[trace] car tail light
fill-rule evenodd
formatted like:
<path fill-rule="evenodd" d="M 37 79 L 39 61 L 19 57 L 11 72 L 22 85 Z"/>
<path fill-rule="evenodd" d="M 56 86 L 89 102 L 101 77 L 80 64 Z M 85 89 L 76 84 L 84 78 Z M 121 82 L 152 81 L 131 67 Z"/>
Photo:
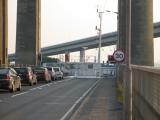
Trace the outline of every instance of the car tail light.
<path fill-rule="evenodd" d="M 44 72 L 44 78 L 46 76 L 46 72 Z"/>
<path fill-rule="evenodd" d="M 26 77 L 29 78 L 29 74 L 30 73 L 26 74 Z"/>
<path fill-rule="evenodd" d="M 5 75 L 4 78 L 6 80 L 10 80 L 10 76 L 9 75 Z"/>

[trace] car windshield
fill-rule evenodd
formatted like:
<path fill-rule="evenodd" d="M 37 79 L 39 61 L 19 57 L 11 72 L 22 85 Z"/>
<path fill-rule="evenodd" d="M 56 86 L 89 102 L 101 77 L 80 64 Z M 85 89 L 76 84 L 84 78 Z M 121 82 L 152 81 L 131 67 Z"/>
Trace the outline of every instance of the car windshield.
<path fill-rule="evenodd" d="M 44 72 L 46 70 L 43 68 L 33 68 L 34 70 L 34 72 Z"/>
<path fill-rule="evenodd" d="M 52 68 L 46 68 L 50 71 L 52 71 Z"/>
<path fill-rule="evenodd" d="M 0 74 L 8 74 L 9 70 L 10 69 L 5 68 L 4 69 L 0 69 Z"/>
<path fill-rule="evenodd" d="M 26 68 L 14 68 L 18 74 L 22 73 L 26 73 L 27 72 Z"/>
<path fill-rule="evenodd" d="M 59 68 L 54 68 L 55 72 L 58 72 L 59 70 Z"/>

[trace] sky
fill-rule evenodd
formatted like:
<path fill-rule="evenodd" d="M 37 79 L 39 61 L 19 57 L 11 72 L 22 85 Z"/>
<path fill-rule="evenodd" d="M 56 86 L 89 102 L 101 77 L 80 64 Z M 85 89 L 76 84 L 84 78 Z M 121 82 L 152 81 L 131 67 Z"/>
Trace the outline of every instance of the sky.
<path fill-rule="evenodd" d="M 41 25 L 42 29 L 41 32 L 42 37 L 41 42 L 41 47 L 44 47 L 53 45 L 66 42 L 77 40 L 79 39 L 97 35 L 97 31 L 95 30 L 95 26 L 99 24 L 99 20 L 97 12 L 97 5 L 100 10 L 106 9 L 104 10 L 117 11 L 117 6 L 118 0 L 41 0 L 42 5 L 41 6 Z M 8 0 L 9 2 L 9 53 L 14 53 L 15 51 L 15 41 L 16 37 L 15 33 L 16 27 L 16 1 L 18 0 Z M 117 15 L 114 13 L 104 13 L 103 15 L 102 28 L 102 33 L 107 33 L 112 32 L 117 30 Z M 158 13 L 159 9 L 160 0 L 153 0 L 154 2 L 154 22 L 160 21 L 160 14 Z M 107 49 L 102 49 L 102 54 L 108 51 L 113 52 L 114 48 L 112 49 L 108 47 Z M 155 45 L 160 45 L 160 40 L 155 40 Z M 91 54 L 92 59 L 95 56 Z M 93 50 L 91 51 L 97 51 L 97 49 Z M 160 62 L 160 58 L 155 58 L 158 59 Z"/>

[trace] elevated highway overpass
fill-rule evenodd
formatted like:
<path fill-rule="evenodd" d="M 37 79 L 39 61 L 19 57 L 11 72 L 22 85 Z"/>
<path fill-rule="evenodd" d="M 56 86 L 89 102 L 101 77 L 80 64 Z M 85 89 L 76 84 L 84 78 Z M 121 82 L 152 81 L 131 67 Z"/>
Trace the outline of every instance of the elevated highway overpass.
<path fill-rule="evenodd" d="M 83 49 L 83 47 L 87 47 L 87 49 L 92 49 L 98 47 L 99 41 L 99 37 L 97 36 L 92 36 L 94 37 L 90 37 L 74 41 L 69 42 L 56 45 L 45 47 L 41 49 L 41 51 L 42 55 L 47 56 L 55 55 L 59 54 L 63 54 L 67 52 L 74 52 L 79 51 Z M 113 32 L 111 33 L 103 34 L 102 37 L 102 47 L 116 44 L 117 38 L 117 32 Z M 154 38 L 160 37 L 160 22 L 156 22 L 158 23 L 154 23 Z M 9 54 L 9 61 L 14 61 L 15 59 L 15 54 Z"/>

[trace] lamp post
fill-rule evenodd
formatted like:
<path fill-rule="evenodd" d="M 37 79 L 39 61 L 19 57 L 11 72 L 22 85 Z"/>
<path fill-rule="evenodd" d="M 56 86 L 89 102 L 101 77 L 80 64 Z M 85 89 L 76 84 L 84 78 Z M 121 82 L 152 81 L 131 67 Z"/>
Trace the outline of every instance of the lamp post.
<path fill-rule="evenodd" d="M 106 12 L 108 12 L 113 13 L 117 15 L 117 45 L 116 43 L 118 49 L 119 47 L 119 26 L 118 22 L 119 18 L 119 13 L 114 11 L 106 10 Z"/>
<path fill-rule="evenodd" d="M 115 13 L 117 16 L 117 34 L 118 38 L 117 42 L 117 46 L 119 46 L 119 41 L 118 28 L 118 12 L 110 11 L 111 10 L 99 11 L 97 8 L 97 12 L 99 16 L 100 21 L 99 19 L 100 24 L 99 22 L 99 29 L 96 25 L 96 29 L 98 32 L 99 38 L 99 42 L 98 55 L 98 63 L 100 63 L 101 59 L 101 46 L 102 32 L 102 17 L 104 12 L 108 12 Z"/>

